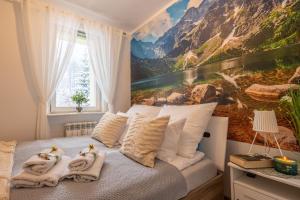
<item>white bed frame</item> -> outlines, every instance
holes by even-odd
[[[223,174],[225,166],[225,160],[227,139],[228,125],[228,117],[213,117],[210,121],[204,137],[199,146],[199,150],[205,153],[206,156],[214,162],[218,170],[218,175],[202,185],[188,193],[188,195],[181,200],[219,200],[224,199],[224,187]]]
[[[206,156],[214,162],[218,169],[220,171],[224,172],[225,165],[226,147],[227,142],[228,122],[228,117],[215,117],[214,115],[210,121],[208,127],[206,131],[210,136],[208,137],[204,137],[199,146],[200,151],[204,152]]]

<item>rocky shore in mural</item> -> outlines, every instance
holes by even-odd
[[[213,115],[229,117],[229,126],[228,139],[250,143],[255,133],[252,130],[253,110],[275,110],[280,132],[278,136],[280,144],[283,149],[294,151],[300,151],[298,143],[294,135],[294,130],[282,109],[279,102],[289,91],[298,90],[300,82],[300,0],[280,0],[268,1],[260,0],[248,1],[226,0],[180,0],[160,15],[168,14],[171,19],[170,25],[161,32],[155,32],[155,27],[157,23],[167,24],[165,17],[153,21],[135,33],[132,42],[132,103],[138,103],[161,106],[165,104],[180,105],[184,104],[188,105],[212,102],[219,102]],[[257,143],[263,145],[263,138],[259,135]],[[176,13],[182,6],[183,14],[173,13],[176,6]],[[270,139],[269,143],[275,147],[274,141]]]

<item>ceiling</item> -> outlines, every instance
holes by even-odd
[[[65,0],[65,1],[87,9],[91,10],[96,13],[101,15],[106,18],[108,18],[111,23],[116,26],[128,32],[132,32],[141,25],[152,16],[158,12],[158,11],[175,0]]]

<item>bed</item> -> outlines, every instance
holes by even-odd
[[[11,188],[10,195],[10,200],[30,200],[75,199],[120,199],[124,200],[147,199],[165,200],[172,199],[218,199],[223,198],[222,171],[224,171],[225,154],[228,119],[221,117],[213,117],[208,127],[206,136],[199,146],[199,150],[205,152],[205,158],[198,162],[180,171],[174,166],[159,160],[158,159],[154,168],[147,168],[129,159],[119,152],[117,148],[110,149],[106,148],[103,144],[87,136],[67,138],[58,138],[54,139],[20,143],[17,146],[14,158],[13,176],[19,171],[23,162],[35,152],[54,144],[62,147],[69,156],[73,156],[81,149],[91,143],[95,144],[99,150],[106,151],[106,159],[98,181],[87,183],[75,183],[71,181],[62,181],[55,187],[46,187],[34,189],[19,189]]]

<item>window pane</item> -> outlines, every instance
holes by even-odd
[[[69,65],[67,70],[56,91],[56,107],[75,107],[76,105],[72,102],[71,97],[73,95],[78,91],[83,91],[89,99],[89,102],[81,106],[88,107],[96,107],[96,86],[89,59],[87,46],[84,39],[78,38],[76,45],[75,45],[73,54]]]

